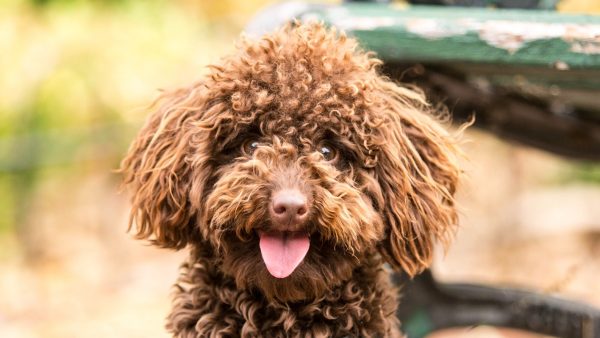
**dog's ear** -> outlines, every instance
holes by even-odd
[[[195,175],[200,175],[190,162],[192,140],[194,136],[194,121],[200,121],[203,101],[199,84],[189,88],[163,93],[152,106],[153,112],[131,145],[126,156],[122,162],[120,170],[124,177],[123,185],[131,189],[133,193],[129,229],[135,229],[137,239],[149,239],[152,243],[162,247],[179,249],[185,246],[197,230],[193,225],[197,212],[191,204],[189,196],[192,184],[192,170]]]
[[[408,275],[413,276],[428,267],[432,261],[433,245],[437,241],[447,244],[452,236],[457,220],[453,197],[460,172],[457,165],[458,152],[454,138],[445,131],[437,120],[429,114],[430,109],[421,93],[415,90],[399,86],[385,79],[377,79],[375,86],[379,97],[380,111],[384,114],[386,122],[381,127],[384,143],[381,147],[376,168],[377,178],[382,190],[384,203],[381,207],[386,224],[386,237],[379,245],[380,252],[389,264],[397,270],[404,270]]]

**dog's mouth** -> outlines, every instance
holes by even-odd
[[[310,246],[310,242],[308,233],[303,231],[298,231],[294,232],[288,231],[280,231],[262,232],[258,232],[260,237],[259,244],[262,258],[270,274],[276,278],[285,278],[292,274],[295,269],[301,264],[308,251]]]

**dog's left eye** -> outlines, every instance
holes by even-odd
[[[319,152],[323,155],[324,159],[328,161],[332,160],[335,156],[335,154],[333,148],[329,146],[324,145],[319,147]]]

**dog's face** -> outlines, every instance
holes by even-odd
[[[378,253],[394,267],[413,275],[429,265],[434,240],[447,240],[448,231],[456,220],[452,197],[458,175],[453,141],[425,111],[426,105],[419,93],[397,86],[377,74],[378,60],[357,50],[355,42],[315,24],[286,28],[257,42],[243,42],[237,53],[213,68],[205,80],[188,88],[166,94],[157,103],[158,108],[133,144],[122,166],[126,181],[134,190],[132,217],[140,238],[152,238],[157,245],[180,248],[188,244],[210,249],[221,272],[233,278],[239,288],[258,290],[271,300],[296,301],[320,296],[351,277],[354,270]]]

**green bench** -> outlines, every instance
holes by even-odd
[[[422,86],[432,100],[444,102],[459,122],[474,114],[476,118],[476,125],[504,137],[574,158],[600,160],[600,49],[600,16],[563,14],[550,9],[556,1],[414,0],[423,3],[464,3],[529,6],[537,9],[515,9],[480,7],[437,6],[357,1],[336,5],[327,5],[295,3],[278,5],[264,10],[248,27],[250,33],[259,34],[295,17],[301,20],[319,20],[341,29],[360,40],[365,49],[374,51],[386,64],[385,69],[393,78]]]

